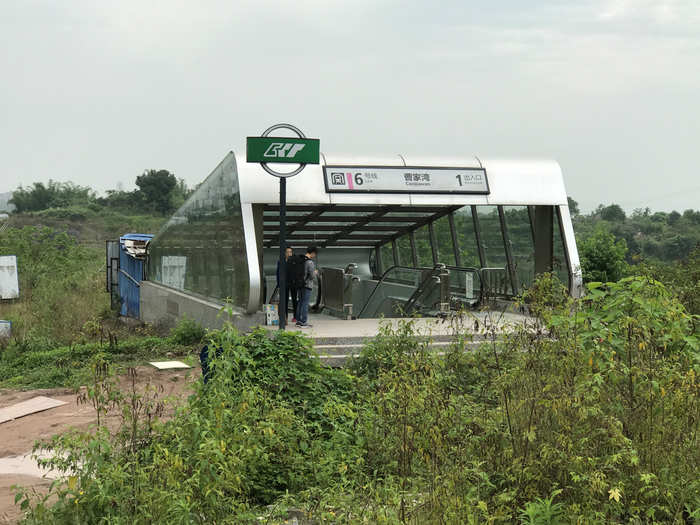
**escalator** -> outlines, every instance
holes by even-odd
[[[480,272],[477,268],[456,267],[439,264],[432,268],[419,268],[396,266],[389,268],[379,279],[359,311],[357,318],[397,317],[410,317],[414,316],[435,317],[451,310],[458,310],[476,307],[481,300],[482,290]]]

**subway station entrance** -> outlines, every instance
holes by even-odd
[[[353,324],[372,319],[406,317],[430,318],[461,310],[475,311],[511,301],[531,285],[538,274],[553,271],[575,297],[581,293],[581,273],[561,170],[555,161],[486,160],[473,157],[453,159],[398,156],[382,158],[344,157],[321,154],[321,165],[307,166],[303,173],[287,181],[287,245],[302,255],[310,245],[318,246],[317,269],[311,304],[315,320]],[[219,323],[214,313],[226,305],[242,328],[264,323],[263,305],[278,303],[277,266],[279,255],[279,184],[260,167],[230,152],[150,243],[147,276],[142,286],[142,320],[175,319],[187,315],[210,327]]]
[[[302,255],[308,245],[319,247],[317,265],[319,272],[314,291],[312,311],[346,319],[390,317],[438,316],[449,311],[472,310],[500,301],[510,300],[532,284],[536,274],[553,271],[567,287],[572,285],[559,214],[554,206],[501,206],[451,205],[413,206],[391,205],[339,205],[293,205],[288,207],[288,245]],[[264,231],[265,302],[277,302],[276,262],[279,251],[279,206],[266,204],[263,209]]]

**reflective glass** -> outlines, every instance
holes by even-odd
[[[448,216],[444,216],[433,222],[433,226],[437,242],[438,258],[438,262],[450,266],[456,266],[455,252],[452,240]]]
[[[454,212],[454,219],[460,255],[460,262],[463,267],[470,267],[479,268],[481,265],[479,257],[476,236],[474,230],[474,225],[470,206],[465,206]]]
[[[399,261],[400,265],[405,266],[412,266],[412,257],[410,245],[410,240],[408,235],[403,235],[397,239],[397,245],[399,253]]]
[[[434,266],[433,263],[431,247],[428,226],[426,225],[415,230],[415,241],[419,267],[431,268]]]
[[[534,281],[535,269],[534,244],[528,209],[526,206],[504,206],[504,212],[513,259],[514,264],[521,290],[531,286]]]
[[[393,252],[391,243],[386,243],[380,247],[380,254],[382,261],[382,267],[384,271],[394,266],[395,266],[393,256]]]
[[[481,232],[481,238],[486,260],[484,264],[488,267],[499,268],[506,268],[507,263],[504,244],[497,207],[498,206],[478,206],[477,210]]]
[[[149,280],[184,291],[192,292],[220,300],[231,299],[234,305],[245,307],[248,301],[249,289],[249,273],[243,228],[239,190],[235,159],[231,152],[219,165],[170,219],[150,243],[148,276]]]

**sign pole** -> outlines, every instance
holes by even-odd
[[[279,253],[279,318],[278,325],[280,330],[284,330],[286,326],[288,295],[287,271],[285,258],[286,254],[286,178],[299,174],[307,164],[320,164],[320,150],[319,139],[307,138],[302,131],[292,125],[283,123],[272,126],[265,130],[260,137],[247,137],[246,146],[247,162],[259,163],[266,172],[280,179]],[[298,164],[297,168],[290,171],[277,171],[268,164]],[[278,129],[285,129],[294,133],[296,137],[274,137],[269,134]]]
[[[279,245],[280,250],[279,255],[279,290],[280,296],[279,307],[279,330],[285,330],[286,326],[287,307],[288,295],[288,288],[285,256],[286,254],[286,178],[280,177],[279,183],[280,185],[280,222]]]

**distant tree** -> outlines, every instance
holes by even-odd
[[[91,188],[83,186],[76,185],[70,182],[65,183],[49,180],[48,185],[40,182],[35,182],[31,187],[25,188],[21,186],[13,192],[13,195],[9,202],[14,205],[17,213],[42,210],[52,208],[63,208],[75,205],[85,205],[95,201],[96,197],[95,193]]]
[[[689,210],[685,210],[683,214],[683,218],[688,221],[688,222],[696,225],[700,225],[700,210],[696,211],[695,211],[691,209],[687,209]]]
[[[674,210],[668,215],[667,220],[669,225],[674,225],[679,221],[681,217],[680,213]]]
[[[616,240],[614,235],[602,227],[598,227],[592,235],[579,243],[579,251],[584,282],[612,282],[617,281],[624,276],[627,270],[625,259],[627,252],[627,242],[623,239]]]
[[[165,214],[173,210],[173,193],[177,186],[178,182],[175,176],[167,170],[155,170],[151,169],[146,171],[136,178],[136,185],[138,186],[140,194],[146,204],[159,213]]]
[[[599,211],[601,219],[611,222],[624,222],[626,218],[626,215],[624,211],[618,204],[612,204],[608,206],[601,207]]]
[[[567,196],[567,201],[570,213],[572,216],[576,216],[580,214],[579,203],[572,198]]]

